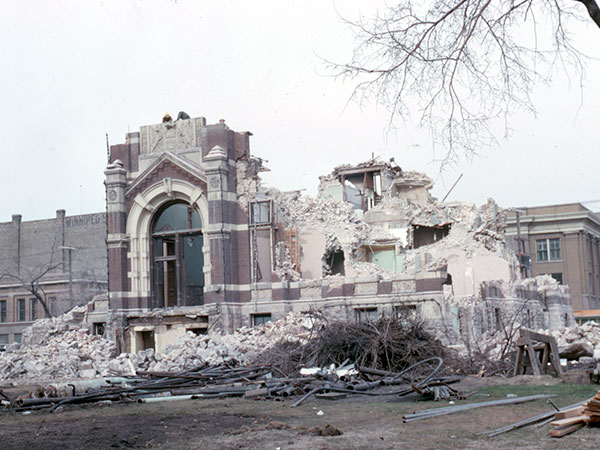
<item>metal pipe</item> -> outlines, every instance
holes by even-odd
[[[174,401],[189,400],[197,396],[193,395],[180,395],[178,396],[158,397],[144,398],[140,398],[136,401],[139,403],[154,403],[170,401]]]
[[[404,422],[408,422],[455,413],[482,407],[521,403],[531,401],[556,397],[556,394],[541,394],[536,395],[498,400],[455,406],[431,409],[412,414],[403,415]]]

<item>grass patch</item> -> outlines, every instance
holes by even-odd
[[[557,394],[557,405],[562,404],[569,404],[585,400],[595,395],[598,391],[599,386],[595,385],[561,384],[550,385],[552,386],[536,385],[525,386],[505,385],[499,385],[483,387],[479,388],[476,392],[490,395],[489,400],[506,398],[507,394],[514,394],[520,397],[541,394]]]

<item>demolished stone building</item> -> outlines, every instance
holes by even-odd
[[[329,317],[371,321],[382,314],[417,313],[455,342],[497,330],[513,319],[546,329],[573,323],[568,288],[546,280],[519,280],[518,262],[504,240],[505,213],[491,200],[480,208],[464,203],[440,203],[430,196],[432,180],[422,174],[402,170],[397,164],[374,159],[357,165],[336,167],[330,175],[321,178],[318,198],[262,187],[259,174],[266,169],[261,159],[250,154],[250,132],[233,132],[224,121],[209,125],[202,117],[144,126],[137,132],[127,133],[125,144],[112,145],[106,174],[109,284],[108,295],[91,302],[86,319],[99,330],[105,326],[123,350],[134,351],[154,347],[158,352],[184,333],[231,332],[237,328],[282,318],[290,311],[322,310]]]

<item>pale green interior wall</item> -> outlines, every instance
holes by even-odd
[[[379,251],[375,251],[372,255],[371,262],[386,270],[397,272],[401,271],[403,267],[402,255],[396,255],[396,252],[393,250],[383,250]]]
[[[331,197],[336,200],[341,201],[343,201],[343,188],[341,184],[339,185],[331,185],[326,187],[323,191],[321,195],[323,197]]]

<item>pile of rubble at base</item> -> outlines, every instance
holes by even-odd
[[[0,354],[0,383],[8,381],[19,382],[52,380],[68,378],[91,378],[98,376],[133,374],[140,370],[161,371],[178,371],[210,364],[221,364],[233,360],[242,363],[252,359],[260,352],[283,339],[301,343],[306,341],[319,320],[302,314],[290,314],[282,320],[249,328],[245,327],[230,335],[196,335],[189,332],[167,347],[163,353],[155,353],[153,349],[143,350],[135,354],[124,353],[116,357],[116,345],[111,341],[89,333],[77,320],[73,320],[73,312],[58,318],[37,320],[33,326],[25,330],[23,344],[10,345],[6,351]]]
[[[151,371],[179,371],[196,367],[205,363],[212,364],[222,364],[233,359],[241,364],[253,361],[259,353],[284,340],[301,345],[309,340],[314,329],[322,325],[322,321],[314,316],[296,313],[290,313],[280,321],[266,323],[250,328],[244,326],[231,335],[196,335],[189,332],[167,347],[163,353],[153,355],[141,366]]]
[[[75,310],[60,317],[56,318],[38,320],[23,332],[23,344],[13,344],[8,346],[5,352],[0,353],[0,382],[8,380],[47,380],[65,378],[85,378],[109,374],[109,365],[116,352],[116,347],[114,343],[99,336],[89,334],[87,330],[81,328],[76,316],[79,311]]]

